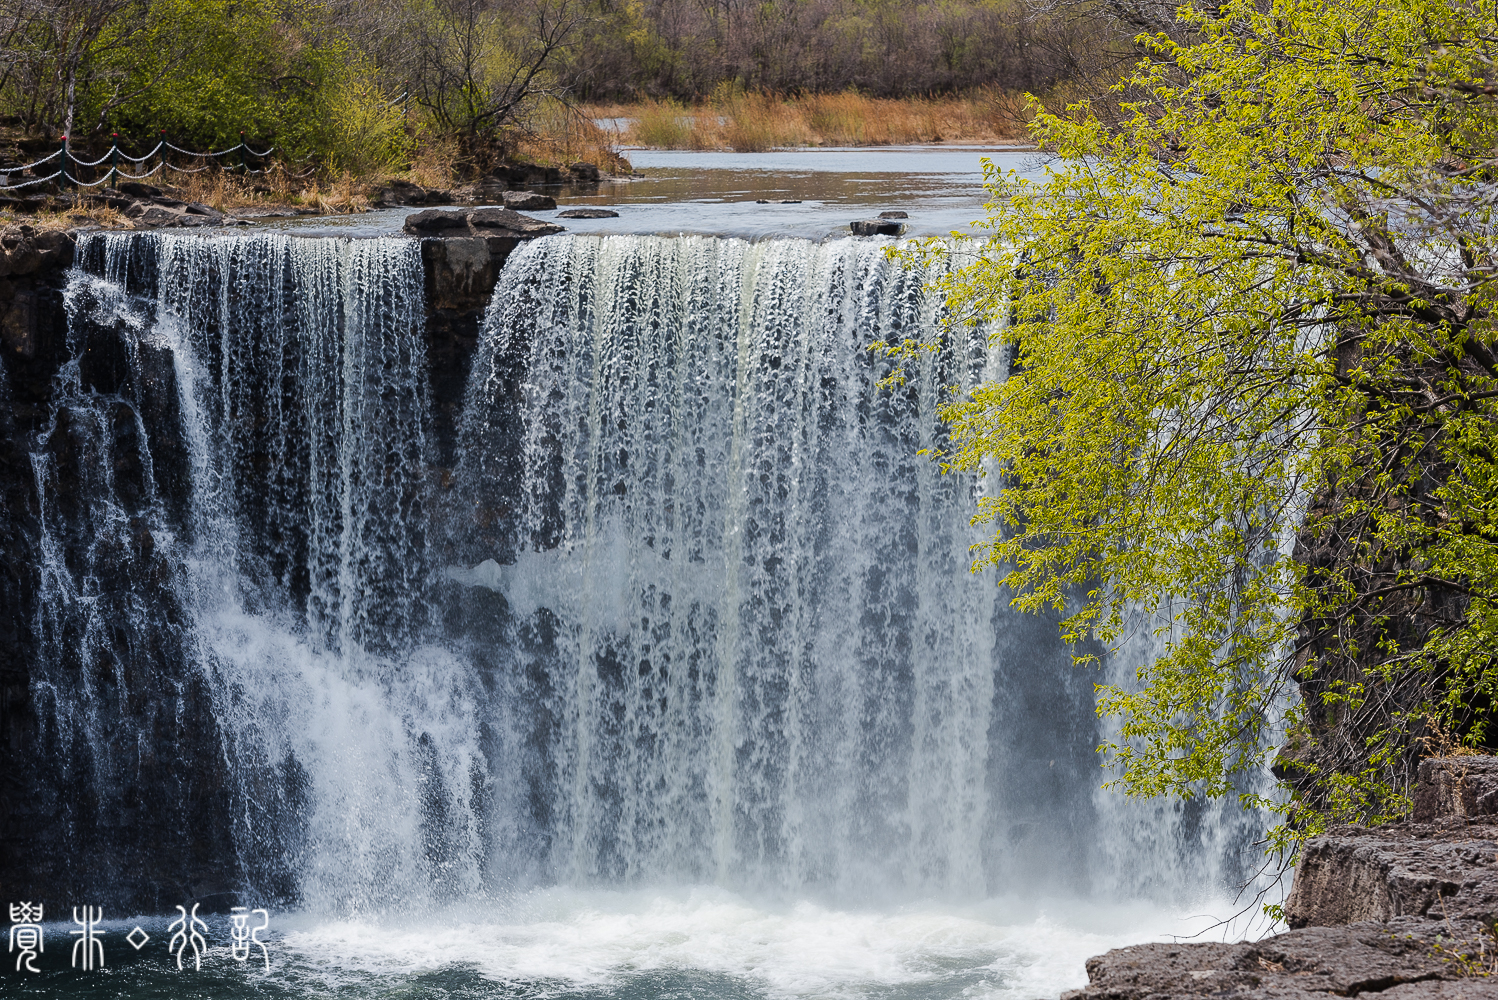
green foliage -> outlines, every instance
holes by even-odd
[[[1100,748],[1130,795],[1228,796],[1271,759],[1278,739],[1312,749],[1290,762],[1297,833],[1280,830],[1280,848],[1328,820],[1382,821],[1405,810],[1403,778],[1427,717],[1481,745],[1498,677],[1498,356],[1494,326],[1493,150],[1498,147],[1492,71],[1497,30],[1493,0],[1233,0],[1210,14],[1184,14],[1192,43],[1142,37],[1150,53],[1117,91],[1142,95],[1113,129],[1080,104],[1059,117],[1035,104],[1034,137],[1059,156],[1040,184],[989,171],[991,233],[978,260],[948,280],[951,304],[971,316],[1006,318],[1014,372],[946,408],[953,435],[946,466],[995,476],[975,518],[995,531],[976,563],[999,568],[1022,609],[1062,608],[1065,638],[1118,645],[1142,608],[1163,645],[1130,685],[1099,687],[1099,713],[1119,719],[1118,736]],[[949,252],[930,242],[913,254]]]
[[[308,45],[296,29],[307,26],[286,21],[274,0],[158,0],[150,6],[150,22],[133,45],[110,51],[107,57],[124,92],[139,95],[107,113],[106,127],[145,142],[164,131],[177,143],[200,148],[224,148],[239,143],[241,131],[254,142],[277,144],[294,156],[326,151],[336,136],[322,112],[335,98],[345,74],[343,48]],[[102,104],[112,93],[101,87],[88,94],[83,107]]]
[[[372,68],[359,61],[333,76],[332,85],[325,90],[325,154],[330,167],[357,175],[366,175],[392,169],[411,152],[413,144],[407,129],[407,118],[401,102],[393,100],[380,87]]]

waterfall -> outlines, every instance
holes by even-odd
[[[502,726],[497,795],[509,822],[499,840],[533,852],[524,859],[557,881],[686,879],[766,886],[962,890],[982,885],[994,687],[996,587],[967,572],[973,481],[944,476],[917,452],[940,445],[935,410],[945,384],[972,385],[987,359],[983,330],[962,331],[944,354],[922,358],[907,390],[881,392],[870,343],[936,331],[939,302],[922,287],[932,276],[891,267],[878,244],[623,238],[546,240],[513,259],[491,306],[465,407],[456,531],[468,560],[451,577],[501,593],[508,618],[497,635],[503,705],[525,706]]]
[[[210,793],[173,792],[184,827],[208,805],[224,814],[222,883],[325,913],[433,906],[536,887],[698,884],[825,901],[975,900],[1013,891],[1174,895],[1226,883],[1238,829],[1230,815],[1157,814],[1099,795],[1091,675],[1073,668],[1050,620],[1012,613],[992,574],[970,573],[975,477],[941,474],[939,403],[1004,368],[982,329],[944,323],[939,263],[911,271],[884,258],[884,242],[556,236],[524,245],[507,262],[481,330],[451,462],[434,443],[420,252],[417,241],[120,235],[86,237],[67,294],[74,359],[50,437],[34,456],[49,512],[78,495],[94,506],[49,520],[45,627],[55,656],[36,685],[68,688],[49,709],[57,744],[83,743],[103,785],[122,785],[102,721],[77,714],[108,699],[67,679],[86,673],[73,661],[151,645],[179,707],[205,741],[193,752],[223,776]],[[88,389],[89,344],[134,344],[115,361],[128,388],[106,400]],[[910,363],[903,384],[880,387],[891,366],[869,345],[908,337],[940,344]],[[75,490],[58,488],[58,440],[100,457],[68,462],[105,478]],[[1219,841],[1181,861],[1175,831],[1205,824]],[[1161,846],[1143,867],[1126,862],[1147,841]]]

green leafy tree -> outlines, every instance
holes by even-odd
[[[1100,749],[1131,795],[1240,796],[1261,805],[1249,776],[1272,763],[1296,793],[1281,847],[1332,819],[1376,822],[1404,812],[1410,769],[1433,735],[1490,746],[1498,656],[1498,337],[1494,329],[1495,38],[1494,0],[1232,0],[1209,13],[1184,12],[1175,32],[1141,37],[1150,54],[1117,89],[1131,96],[1121,125],[1105,125],[1083,104],[1055,116],[1036,104],[1033,137],[1057,155],[1041,183],[990,173],[990,234],[974,262],[949,279],[950,301],[969,316],[1005,320],[1013,371],[946,407],[953,443],[945,463],[994,478],[975,516],[995,531],[976,564],[998,567],[1021,609],[1062,608],[1066,638],[1118,645],[1141,620],[1161,637],[1161,650],[1128,685],[1099,686],[1099,712],[1118,718],[1117,736]],[[952,252],[934,242],[912,253]]]

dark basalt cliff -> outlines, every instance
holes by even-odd
[[[1378,828],[1340,827],[1312,840],[1301,854],[1285,915],[1293,930],[1249,944],[1149,944],[1114,950],[1087,962],[1089,986],[1062,996],[1067,1000],[1147,1000],[1211,996],[1245,1000],[1307,1000],[1337,996],[1376,996],[1383,1000],[1472,1000],[1498,997],[1498,977],[1481,976],[1498,958],[1498,757],[1458,757],[1426,760],[1420,764],[1414,821]]]
[[[203,671],[197,667],[185,613],[167,582],[179,572],[153,534],[144,496],[152,490],[166,509],[169,530],[185,533],[190,474],[171,352],[122,326],[85,325],[70,335],[63,297],[76,247],[72,235],[22,229],[0,236],[0,890],[9,900],[80,900],[117,912],[163,912],[186,898],[223,910],[249,874],[257,885],[275,887],[275,872],[253,872],[255,853],[236,848],[223,742]],[[441,459],[451,461],[455,422],[488,299],[505,260],[523,236],[464,234],[462,239],[424,239],[428,357]],[[41,606],[49,565],[85,583],[60,606]],[[90,692],[88,718],[63,718],[79,701],[49,693],[49,677]],[[92,508],[101,475],[126,514]]]

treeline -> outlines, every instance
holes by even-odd
[[[579,101],[643,97],[694,100],[727,87],[739,92],[824,93],[855,89],[882,98],[980,89],[1049,92],[1110,65],[1111,34],[1097,18],[1031,16],[1023,0],[775,0],[756,4],[700,0],[269,0],[0,0],[0,117],[29,136],[98,145],[115,133],[138,148],[163,135],[198,148],[223,148],[244,140],[359,175],[407,163],[419,149],[443,151],[460,168],[480,168],[530,143],[570,145],[590,128],[577,110]]]
[[[958,93],[983,88],[1044,94],[1061,84],[1114,69],[1117,63],[1116,31],[1100,17],[1050,16],[1018,0],[775,0],[763,3],[704,0],[648,0],[637,9],[630,10],[622,28],[602,31],[570,54],[566,74],[576,93],[587,99],[615,99],[641,95],[693,101],[707,96],[724,83],[752,91],[788,94],[825,94],[854,89],[875,97],[906,97]]]

